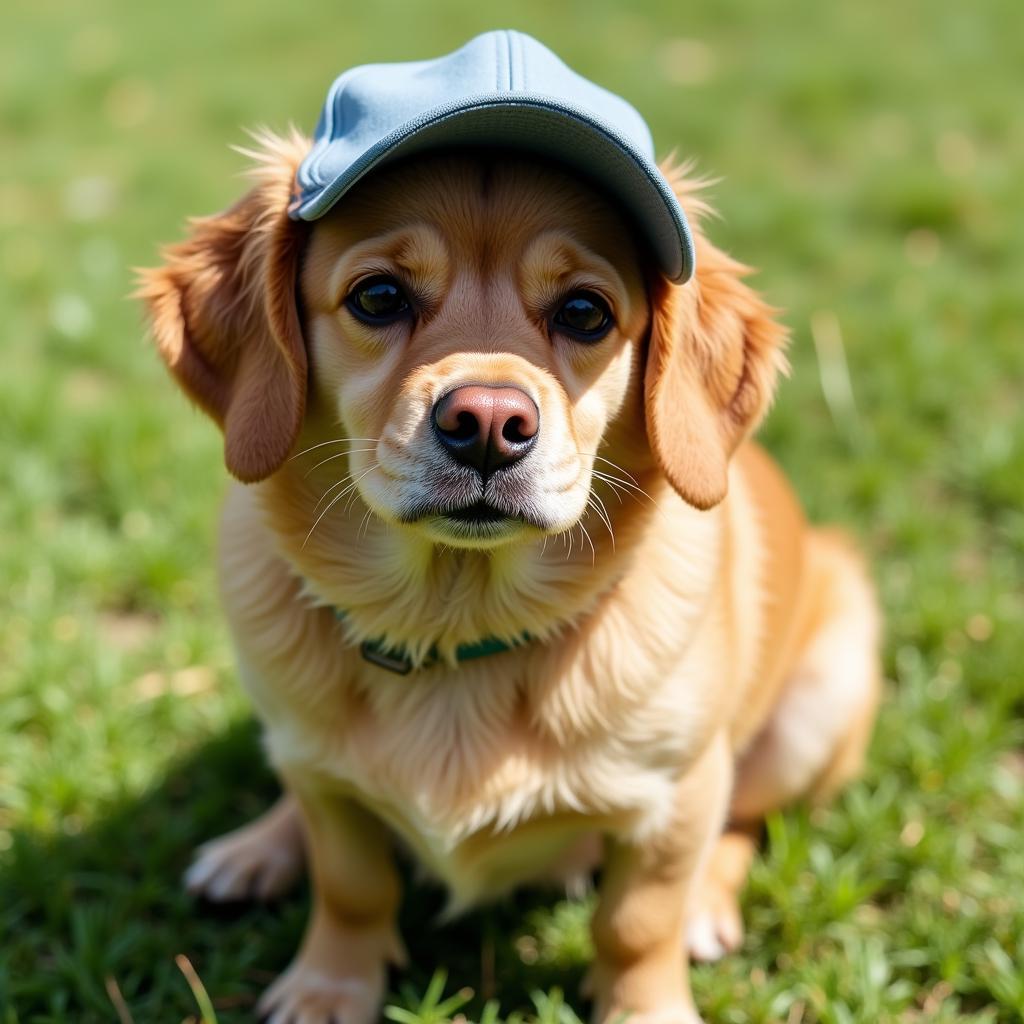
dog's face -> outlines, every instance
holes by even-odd
[[[639,352],[649,320],[644,277],[629,229],[609,203],[568,175],[532,161],[469,154],[421,159],[383,172],[348,196],[312,232],[299,278],[316,400],[330,408],[343,437],[368,439],[354,446],[347,467],[364,502],[382,519],[411,527],[446,545],[487,547],[573,527],[588,506],[594,462],[609,424],[641,389]]]
[[[313,226],[293,224],[286,215],[296,167],[308,144],[271,139],[261,184],[228,212],[197,223],[189,240],[166,251],[167,264],[142,277],[160,351],[184,387],[224,428],[227,466],[242,480],[259,480],[279,470],[299,446],[340,444],[337,494],[356,489],[371,513],[440,545],[487,548],[568,530],[587,512],[596,462],[612,451],[626,471],[659,468],[688,503],[706,509],[725,496],[728,455],[758,420],[772,393],[783,337],[761,300],[742,283],[743,268],[697,235],[698,277],[683,287],[671,286],[648,268],[626,224],[610,201],[578,179],[537,159],[482,152],[425,156],[373,173]],[[701,207],[679,187],[692,217]]]

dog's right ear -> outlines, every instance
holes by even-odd
[[[777,312],[743,281],[750,270],[713,245],[701,232],[698,221],[707,208],[693,192],[701,183],[689,183],[684,168],[666,168],[666,173],[691,221],[697,253],[695,277],[683,286],[674,285],[657,276],[651,286],[652,317],[645,373],[645,404],[647,428],[653,454],[674,489],[688,504],[707,510],[722,501],[728,491],[728,460],[741,441],[755,429],[770,404],[778,374],[786,368],[784,350],[788,332],[775,320]]]
[[[255,176],[259,183],[236,204],[221,214],[193,221],[189,238],[162,251],[163,266],[140,271],[138,295],[146,303],[159,353],[186,393],[224,429],[225,461],[230,472],[245,483],[264,479],[281,466],[291,452],[305,413],[307,362],[296,302],[297,272],[307,225],[292,222],[287,215],[296,170],[309,145],[295,133],[286,140],[264,135]]]

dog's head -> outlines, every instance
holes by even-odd
[[[255,188],[226,213],[194,223],[190,239],[167,250],[165,266],[144,273],[143,288],[160,352],[185,391],[224,428],[227,467],[242,481],[258,481],[278,472],[297,451],[311,450],[319,483],[333,489],[333,499],[354,491],[370,513],[438,545],[489,548],[569,530],[587,513],[595,478],[661,471],[685,502],[705,510],[725,497],[729,455],[761,417],[772,395],[784,337],[769,308],[741,281],[745,270],[697,233],[697,274],[682,287],[661,279],[614,204],[578,178],[534,158],[480,150],[421,156],[377,171],[343,198],[327,217],[311,225],[290,221],[286,211],[305,140],[269,141]],[[678,175],[673,179],[692,220],[701,207]],[[310,524],[329,504],[309,509]]]

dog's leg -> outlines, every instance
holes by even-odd
[[[595,956],[588,987],[594,998],[594,1024],[607,1024],[627,1018],[633,1024],[694,1024],[700,1020],[690,994],[683,949],[685,906],[693,881],[723,823],[729,796],[732,760],[724,734],[715,738],[680,783],[671,821],[657,833],[632,842],[611,841],[602,882],[600,900],[593,922]]]
[[[224,902],[248,899],[271,900],[286,892],[300,875],[305,857],[297,806],[293,798],[285,793],[267,812],[248,824],[202,845],[196,852],[193,862],[184,876],[184,884],[191,894],[216,902]]]
[[[879,620],[874,594],[858,557],[841,536],[816,530],[807,537],[813,574],[815,623],[779,701],[767,723],[738,764],[730,812],[733,827],[720,838],[689,911],[688,928],[691,953],[696,959],[713,960],[739,947],[744,937],[738,901],[755,849],[756,837],[763,817],[800,798],[822,803],[859,772],[870,737],[880,693]]]
[[[300,951],[287,971],[271,986],[260,1001],[258,1011],[272,1024],[300,1021],[304,1024],[376,1024],[384,997],[387,962],[404,963],[405,954],[394,923],[401,889],[392,856],[390,835],[377,819],[348,799],[315,788],[293,785],[305,830],[312,881],[313,903],[310,920]]]

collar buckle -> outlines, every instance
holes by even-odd
[[[365,641],[360,646],[361,656],[367,661],[381,668],[399,675],[407,675],[412,671],[413,665],[409,658],[393,652],[383,650],[370,641]]]

